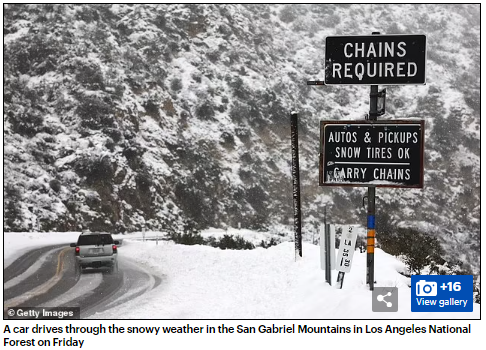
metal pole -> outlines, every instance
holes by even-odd
[[[338,289],[342,289],[344,277],[345,275],[345,273],[341,271],[339,271],[337,279],[337,283]]]
[[[324,224],[327,224],[327,205],[325,205],[324,208]]]
[[[368,187],[368,195],[367,224],[367,282],[369,285],[371,291],[374,290],[374,258],[375,236],[375,187]],[[378,85],[371,85],[370,90],[370,105],[369,120],[376,121],[378,113],[377,107],[378,101]],[[381,32],[373,32],[372,35],[379,35]]]
[[[331,278],[332,278],[331,273],[331,254],[330,229],[329,224],[325,224],[325,266],[325,272],[326,282],[330,285],[332,285]]]
[[[296,258],[298,254],[298,256],[302,257],[302,244],[301,221],[300,187],[299,166],[298,141],[298,129],[297,116],[298,116],[296,112],[291,112],[291,138],[292,160],[292,170],[293,192],[294,223],[295,241],[295,248]]]
[[[368,194],[367,199],[368,201],[367,218],[367,283],[369,284],[370,290],[374,290],[374,257],[375,235],[375,187],[368,187]],[[372,121],[377,120],[377,115],[378,85],[372,85],[370,91],[370,108],[369,119]]]

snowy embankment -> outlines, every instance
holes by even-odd
[[[286,242],[267,249],[259,248],[252,250],[223,250],[206,246],[188,246],[175,244],[169,241],[140,241],[141,233],[121,236],[124,240],[119,252],[121,259],[129,258],[162,277],[162,284],[143,296],[105,312],[93,316],[97,318],[183,319],[401,319],[480,319],[480,305],[475,304],[473,313],[412,313],[409,280],[398,272],[404,270],[404,264],[377,248],[375,255],[375,272],[376,286],[397,286],[399,291],[399,301],[398,312],[376,313],[371,311],[371,293],[365,283],[366,253],[355,252],[352,270],[345,275],[343,289],[338,289],[325,283],[324,271],[320,269],[319,246],[303,243],[303,258],[295,260],[294,244]],[[5,233],[5,259],[6,265],[22,251],[34,246],[76,241],[77,233],[27,234]],[[335,284],[337,275],[332,277]],[[147,238],[154,233],[146,233]]]

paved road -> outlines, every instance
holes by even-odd
[[[29,251],[21,256],[4,269],[4,317],[6,316],[5,312],[8,307],[29,307],[41,306],[45,307],[62,306],[80,307],[81,313],[81,318],[96,318],[97,313],[104,311],[140,296],[152,289],[157,287],[161,282],[161,278],[140,267],[127,257],[123,256],[123,247],[119,247],[119,272],[115,274],[109,274],[107,269],[86,269],[80,276],[75,273],[75,265],[74,248],[64,245],[56,245],[39,248]]]

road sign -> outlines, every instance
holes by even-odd
[[[392,121],[321,121],[320,163],[319,186],[348,186],[423,188],[424,120],[394,120]]]
[[[391,85],[414,84],[425,84],[426,52],[426,35],[372,35],[370,36],[332,36],[326,37],[325,56],[325,85]]]
[[[355,248],[357,236],[357,227],[350,225],[346,225],[342,227],[342,233],[338,255],[336,263],[336,270],[347,273],[351,271],[351,266]]]

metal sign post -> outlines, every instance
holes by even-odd
[[[337,287],[338,289],[342,289],[344,277],[345,275],[345,273],[341,271],[339,271],[337,279]]]
[[[325,224],[325,239],[326,259],[326,281],[327,281],[330,286],[331,284],[331,259],[330,248],[330,229],[329,224]]]
[[[331,252],[330,231],[330,225],[326,223],[325,228],[325,241],[326,261],[326,280],[330,286],[331,284],[332,286],[331,277]]]
[[[320,251],[321,265],[321,269],[325,270],[325,276],[326,282],[330,285],[332,285],[332,272],[335,268],[335,259],[336,261],[335,252],[335,226],[331,224],[325,224],[321,226],[320,237]]]
[[[368,187],[368,192],[367,201],[368,201],[367,218],[367,282],[371,291],[374,290],[374,257],[375,235],[375,195],[376,187]],[[370,89],[370,105],[369,120],[376,121],[378,113],[377,107],[378,101],[378,85],[372,85]]]
[[[368,203],[367,218],[367,282],[371,291],[374,291],[374,258],[375,236],[375,187],[368,187],[368,195],[367,199]],[[378,114],[378,85],[371,85],[370,90],[370,105],[369,120],[376,121]],[[424,38],[423,53],[424,60],[423,68],[424,66],[423,75],[423,83],[425,83],[425,35]],[[373,35],[379,35],[379,32],[374,32]]]
[[[302,257],[302,244],[301,221],[300,187],[299,166],[298,141],[298,132],[297,113],[292,111],[291,116],[291,138],[292,160],[292,171],[293,193],[294,221],[295,243],[295,255]]]

